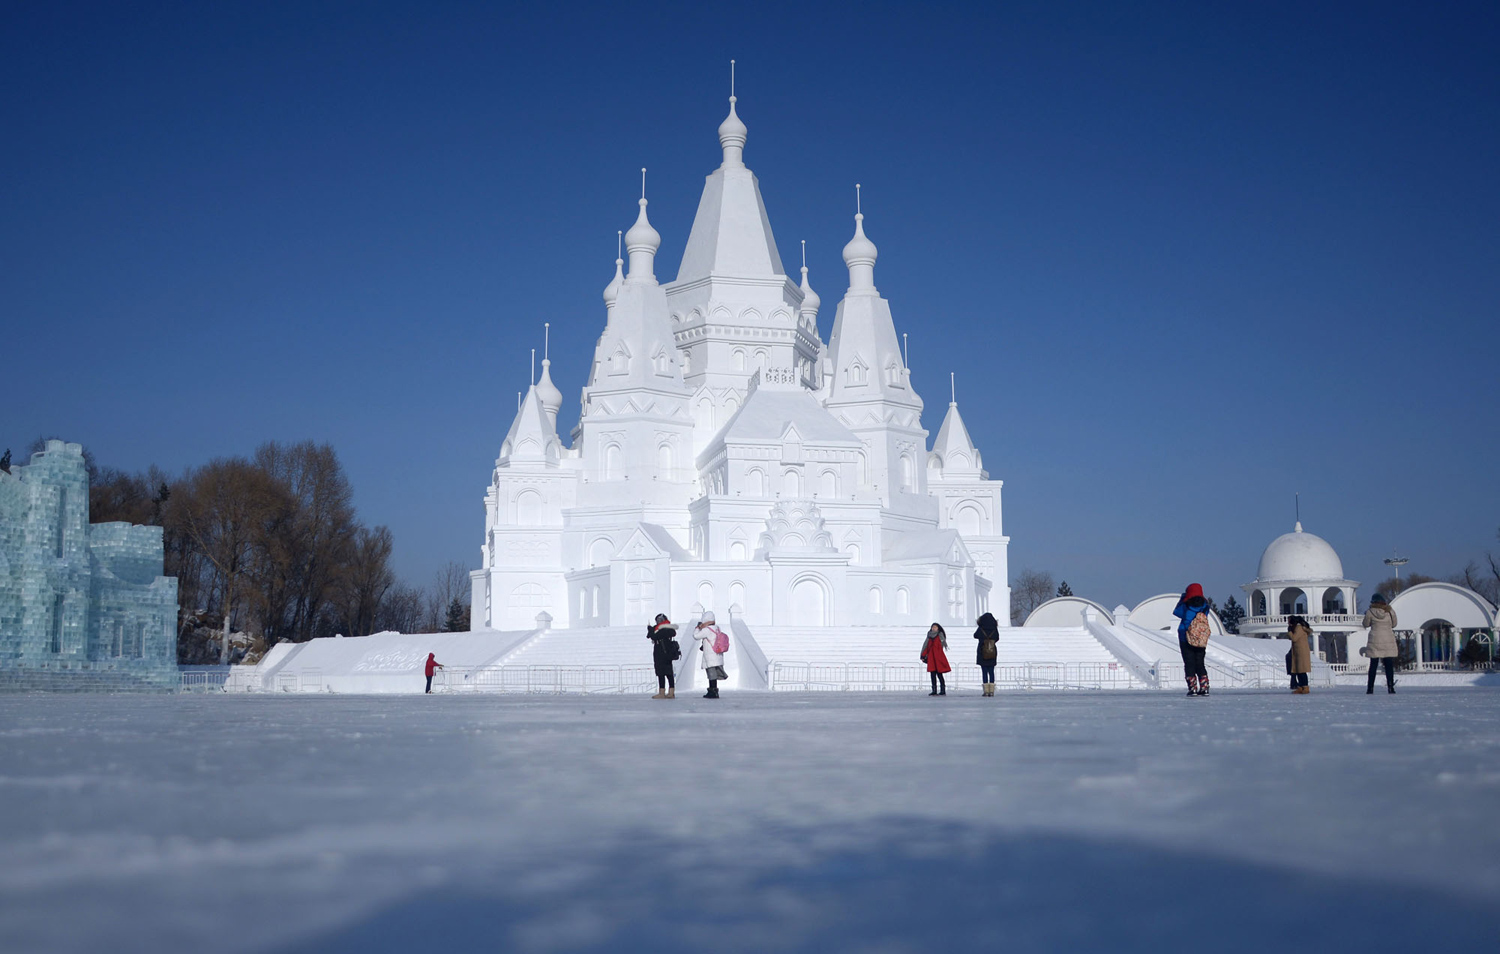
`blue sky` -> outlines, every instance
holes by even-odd
[[[1253,576],[1261,548],[1291,526],[1293,493],[1301,492],[1304,524],[1336,545],[1352,578],[1375,583],[1393,546],[1411,558],[1410,569],[1443,576],[1500,544],[1500,426],[1495,413],[1500,292],[1500,7],[1275,4],[727,5],[271,4],[54,5],[0,8],[0,315],[6,395],[0,406],[0,443],[21,448],[43,431],[86,443],[106,465],[178,469],[275,439],[331,441],[350,472],[362,518],[392,527],[400,573],[421,583],[444,561],[478,562],[483,491],[545,321],[552,321],[554,370],[571,428],[613,267],[615,232],[633,222],[640,166],[648,166],[652,221],[664,237],[657,274],[674,276],[704,176],[716,166],[731,56],[738,61],[740,112],[784,260],[806,239],[825,339],[847,278],[839,253],[852,230],[853,182],[863,183],[867,232],[880,248],[877,282],[910,340],[913,376],[935,433],[955,371],[962,411],[993,475],[1003,479],[1012,568],[1044,568],[1109,606],[1200,581],[1220,601]]]

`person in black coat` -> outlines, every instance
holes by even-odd
[[[995,669],[998,653],[998,624],[992,613],[986,612],[978,619],[974,637],[977,642],[976,653],[976,661],[981,669],[984,696],[993,696],[995,691]]]
[[[659,688],[653,699],[675,699],[675,662],[680,656],[680,647],[676,640],[676,628],[665,614],[657,614],[654,623],[648,626],[647,637],[653,643],[653,662]]]

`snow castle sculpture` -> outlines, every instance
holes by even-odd
[[[625,253],[604,293],[605,319],[569,447],[555,429],[562,396],[552,381],[548,355],[502,443],[487,496],[481,568],[472,572],[474,629],[517,630],[638,625],[662,611],[678,620],[710,608],[754,626],[841,627],[970,623],[985,610],[1008,621],[1007,546],[1001,519],[1001,481],[990,479],[953,401],[931,448],[920,419],[923,407],[902,354],[889,303],[873,282],[877,250],[856,213],[853,237],[842,251],[850,279],[826,345],[816,325],[820,303],[803,264],[800,285],[785,273],[756,177],[742,160],[747,133],[731,95],[729,114],[718,130],[723,162],[708,175],[675,282],[660,284],[654,270],[660,236],[648,219],[644,190],[635,224],[624,235]]]

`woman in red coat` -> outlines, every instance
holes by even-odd
[[[930,696],[946,695],[946,682],[943,674],[952,671],[945,653],[947,643],[946,632],[940,624],[934,622],[928,631],[920,659],[926,663],[932,686]]]

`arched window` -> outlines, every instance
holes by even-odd
[[[792,469],[788,469],[783,473],[782,490],[782,496],[789,498],[796,498],[801,496],[801,477],[798,471]]]
[[[670,479],[674,469],[674,452],[670,444],[663,443],[658,446],[657,453],[657,464],[658,474],[664,478]]]
[[[544,502],[540,493],[534,490],[528,489],[518,494],[516,501],[517,523],[521,526],[536,526],[543,523],[544,507]]]
[[[863,452],[859,452],[857,459],[857,469],[858,481],[860,486],[866,486],[870,485],[868,458]]]
[[[858,544],[851,543],[844,546],[844,551],[848,556],[851,565],[859,563],[861,556],[861,550]]]
[[[712,610],[715,608],[714,599],[714,588],[709,581],[701,581],[697,589],[698,603],[702,606],[704,610]]]
[[[1300,588],[1290,587],[1280,593],[1281,615],[1296,614],[1304,614],[1308,612],[1306,595]]]
[[[591,613],[592,617],[597,618],[600,614],[600,586],[594,585],[591,590]]]
[[[880,586],[872,586],[869,591],[869,612],[874,615],[880,615],[883,611],[883,595]]]
[[[742,582],[736,581],[731,584],[729,594],[731,607],[738,606],[742,611],[745,601],[745,588]]]
[[[608,537],[600,537],[595,539],[589,544],[588,553],[588,566],[593,567],[602,566],[608,563],[614,544]]]
[[[702,397],[695,406],[695,423],[701,429],[710,431],[714,429],[714,409],[712,401],[707,397]]]
[[[604,457],[604,480],[617,480],[621,478],[623,469],[623,452],[619,445],[613,443],[606,446]]]
[[[588,591],[586,587],[580,587],[578,594],[578,606],[577,615],[579,619],[583,619],[587,617],[588,613]]]
[[[538,583],[523,583],[513,589],[507,608],[507,618],[510,628],[519,629],[535,628],[536,616],[549,606],[549,591]]]
[[[831,498],[838,496],[838,478],[836,472],[832,470],[824,470],[820,477],[820,495]]]
[[[741,541],[731,541],[729,548],[729,559],[739,561],[747,560],[748,555],[747,546],[745,542]]]
[[[732,355],[732,367],[734,371],[742,372],[747,370],[747,353],[742,349],[736,348]]]
[[[765,372],[768,368],[769,358],[767,351],[763,349],[758,349],[755,353],[755,359],[757,367],[761,372]]]
[[[908,454],[903,454],[900,459],[900,472],[902,489],[909,491],[914,489],[915,481],[915,470],[913,458]]]
[[[903,586],[897,589],[896,596],[896,614],[904,616],[910,614],[910,605],[909,590]]]
[[[954,514],[953,527],[958,530],[960,534],[967,537],[978,535],[983,531],[983,515],[978,506],[971,503],[966,503],[959,506]]]
[[[760,497],[765,495],[765,473],[757,468],[753,468],[747,472],[745,481],[746,495],[752,497]]]
[[[1252,592],[1251,601],[1251,615],[1258,616],[1263,616],[1267,615],[1267,601],[1265,593],[1259,589]]]

